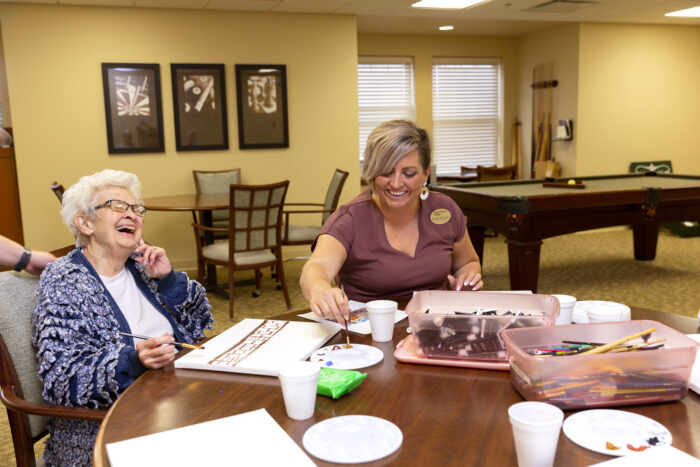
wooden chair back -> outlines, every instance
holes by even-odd
[[[205,194],[228,193],[231,184],[241,184],[240,173],[240,168],[235,168],[226,170],[213,171],[193,170],[193,175],[195,183],[196,194]],[[228,210],[216,210],[212,212],[212,218],[214,222],[219,221],[224,221],[228,219]]]
[[[235,253],[274,249],[281,245],[282,210],[290,181],[286,180],[282,182],[265,185],[230,185],[229,221],[229,239],[230,245],[229,252],[231,256]]]
[[[60,184],[56,181],[54,181],[50,187],[50,188],[56,196],[58,199],[61,204],[62,202],[63,194],[65,190],[62,184]]]
[[[515,178],[517,165],[511,165],[510,166],[498,167],[493,167],[477,166],[478,181],[514,180]]]
[[[332,213],[336,210],[340,195],[345,182],[349,174],[349,172],[338,169],[336,169],[332,177],[326,196],[324,203],[322,219],[322,225]]]
[[[0,399],[6,407],[13,442],[17,466],[36,466],[33,445],[47,434],[47,417],[60,417],[77,418],[101,421],[106,414],[106,410],[57,406],[44,403],[42,395],[42,385],[38,378],[36,352],[31,343],[32,329],[31,318],[36,299],[35,295],[39,279],[26,273],[2,272],[0,277]]]

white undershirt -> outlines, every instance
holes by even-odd
[[[132,333],[152,337],[161,336],[166,333],[170,335],[174,334],[171,324],[149,301],[140,291],[131,273],[125,268],[114,277],[99,276],[126,318]],[[134,338],[134,343],[142,340]]]

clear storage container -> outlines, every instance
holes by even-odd
[[[683,334],[656,321],[638,320],[634,321],[579,324],[541,328],[507,330],[502,333],[506,345],[511,371],[511,382],[526,400],[543,401],[565,408],[580,408],[603,407],[662,402],[682,399],[687,393],[690,374],[696,355],[697,343]],[[568,341],[600,343],[609,343],[651,328],[656,328],[648,338],[648,342],[664,339],[662,348],[651,350],[642,350],[587,355],[579,354],[563,356],[536,356],[528,353],[528,349],[547,348]],[[645,340],[638,338],[626,344],[642,344]]]
[[[447,358],[477,360],[506,361],[506,347],[500,335],[501,330],[538,326],[552,326],[559,312],[559,302],[554,297],[546,295],[515,293],[447,291],[423,291],[415,294],[406,307],[417,355],[443,359]]]

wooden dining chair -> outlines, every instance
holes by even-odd
[[[36,300],[35,296],[39,279],[26,273],[4,272],[0,274],[0,399],[6,408],[13,442],[17,466],[36,466],[33,445],[47,434],[47,417],[57,417],[72,418],[101,421],[108,411],[87,408],[58,406],[45,403],[42,396],[42,385],[38,378],[36,352],[31,343],[32,329],[31,316]]]
[[[497,167],[493,167],[477,166],[478,181],[514,180],[515,178],[517,165],[509,165],[511,166]]]
[[[240,173],[240,168],[235,168],[226,170],[214,171],[193,170],[193,175],[197,194],[213,194],[228,193],[231,184],[241,184]],[[212,219],[215,227],[226,227],[229,215],[228,210],[223,209],[212,211]],[[194,218],[194,223],[204,224],[202,217],[200,216],[199,222]],[[193,217],[196,215],[193,211]]]
[[[51,189],[58,199],[61,204],[62,202],[63,194],[65,190],[62,184],[60,184],[56,181],[55,180],[51,186],[50,184],[50,189]]]
[[[318,235],[323,224],[336,209],[342,189],[349,173],[340,169],[336,169],[332,177],[323,203],[285,203],[284,208],[284,226],[282,234],[282,245],[311,245]],[[314,225],[294,225],[290,223],[290,215],[295,214],[315,214],[313,213],[321,214],[321,223]],[[295,208],[290,211],[290,207]]]
[[[234,305],[234,275],[235,271],[255,269],[256,289],[260,290],[260,275],[258,271],[261,267],[274,266],[278,281],[281,286],[287,307],[292,307],[284,273],[281,248],[281,235],[282,211],[289,183],[287,179],[282,182],[266,185],[231,185],[228,224],[227,228],[206,226],[193,222],[195,236],[197,247],[198,279],[203,280],[205,263],[226,267],[228,272],[229,319],[233,321]],[[217,233],[227,232],[228,241],[206,245],[201,233],[205,231]]]

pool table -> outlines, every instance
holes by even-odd
[[[695,176],[649,172],[645,174],[630,174],[606,176],[577,177],[578,187],[567,185],[567,179],[556,179],[553,186],[545,186],[545,179],[439,185],[431,186],[432,190],[445,193],[455,200],[467,217],[469,235],[479,256],[483,260],[484,229],[490,228],[503,235],[508,246],[511,290],[537,290],[540,250],[544,238],[591,229],[620,225],[633,226],[634,254],[636,260],[651,260],[655,258],[659,226],[661,222],[686,221],[700,221],[700,176]]]

